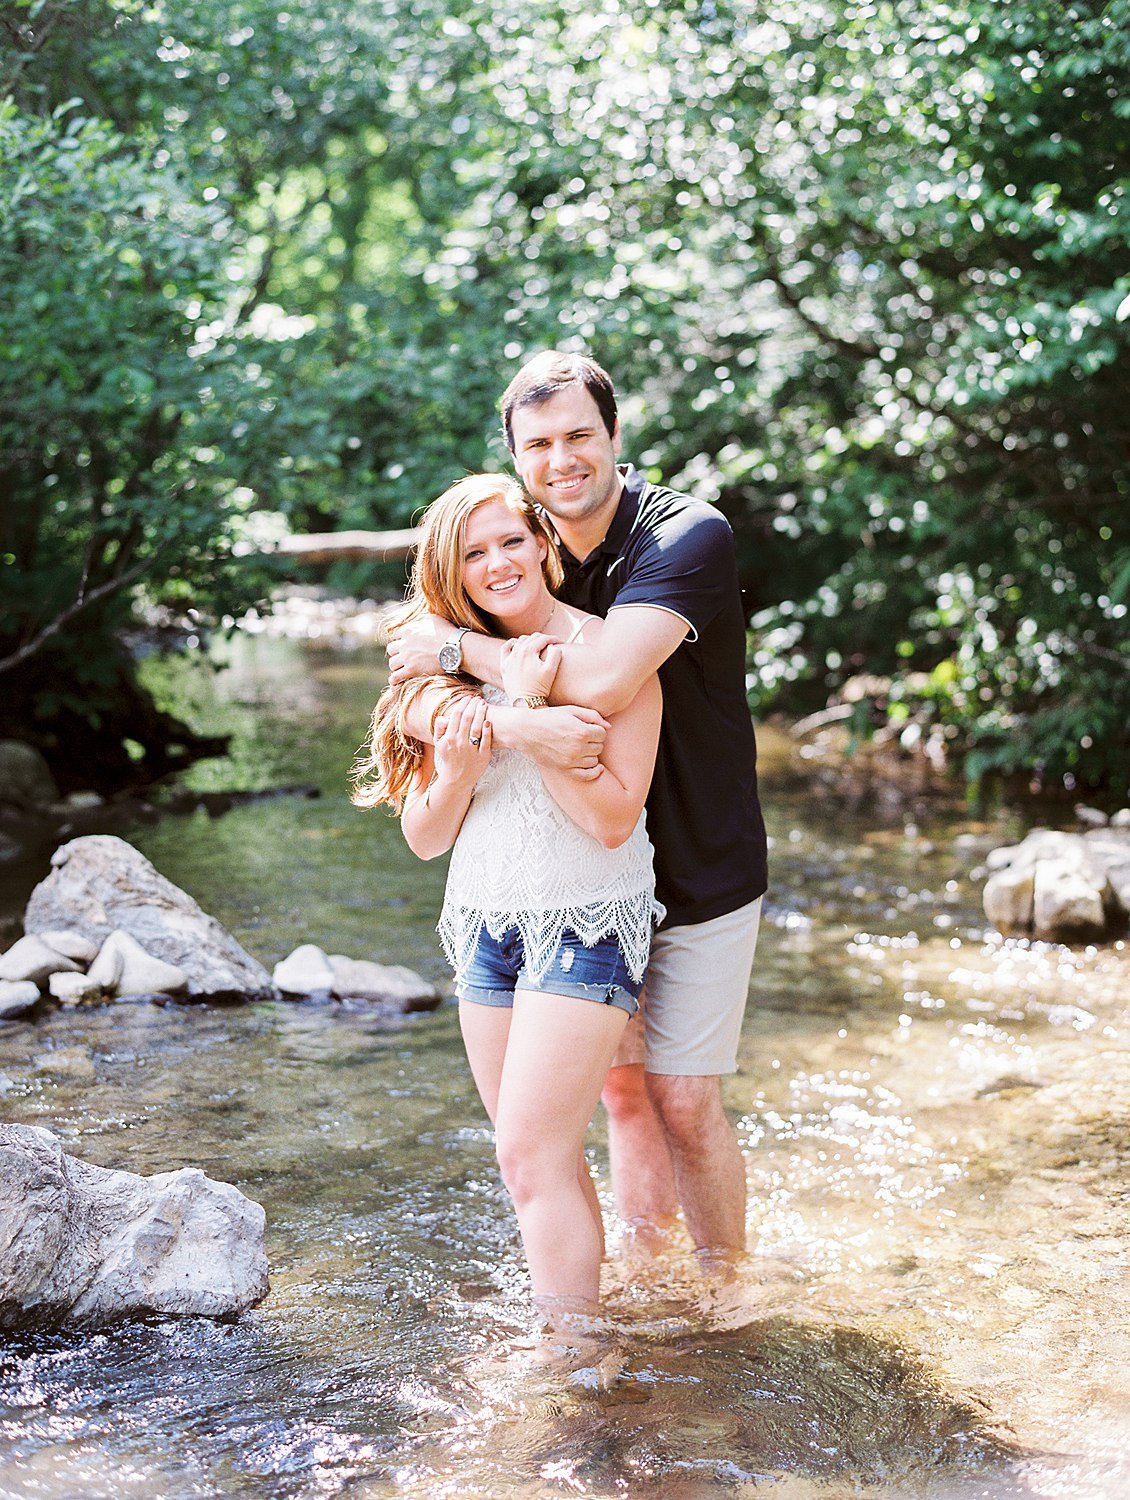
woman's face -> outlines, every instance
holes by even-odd
[[[541,566],[549,550],[546,539],[530,530],[524,518],[500,501],[490,501],[473,510],[465,524],[463,542],[463,587],[468,597],[478,608],[503,622],[513,622],[523,631],[533,628],[522,618],[527,612],[541,610],[547,593]]]

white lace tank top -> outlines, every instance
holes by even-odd
[[[641,980],[648,960],[652,927],[665,912],[654,898],[653,852],[642,814],[627,842],[611,851],[581,829],[551,797],[534,762],[517,751],[497,748],[477,785],[453,848],[438,931],[448,959],[458,976],[466,969],[483,925],[494,939],[516,926],[522,938],[527,970],[534,979],[544,975],[566,928],[573,928],[587,947],[609,934],[618,937],[631,975]],[[483,690],[489,703],[506,704],[504,693],[488,684]]]

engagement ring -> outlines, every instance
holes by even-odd
[[[472,746],[477,747],[479,746],[481,742],[480,737],[470,736],[469,741]]]

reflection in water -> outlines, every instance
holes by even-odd
[[[89,1336],[54,1334],[10,1340],[0,1360],[0,1497],[100,1497],[608,1497],[938,1500],[1121,1500],[1130,1490],[1130,1353],[1124,1261],[1129,1153],[1126,953],[986,941],[970,867],[1017,829],[920,814],[917,829],[877,828],[771,789],[774,874],[738,1075],[726,1087],[748,1161],[752,1255],[731,1284],[706,1286],[683,1239],[652,1261],[613,1237],[606,1292],[618,1328],[605,1349],[551,1369],[536,1360],[522,1258],[485,1123],[466,1070],[453,1007],[409,1019],[328,1004],[53,1010],[0,1031],[0,1087],[6,1119],[51,1126],[75,1155],[145,1173],[190,1164],[235,1183],[267,1208],[272,1293],[235,1325],[157,1320]],[[300,657],[293,644],[240,643],[232,673],[197,684],[204,728],[241,727],[234,765],[197,768],[200,786],[321,780],[321,799],[252,803],[214,821],[200,814],[137,830],[138,846],[270,965],[301,940],[446,976],[433,930],[444,872],[408,857],[392,820],[349,808],[341,781],[379,683],[372,655]],[[606,1192],[600,1119],[591,1146]]]

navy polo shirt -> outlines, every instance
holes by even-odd
[[[569,603],[603,617],[616,608],[632,605],[660,606],[687,621],[689,633],[658,671],[663,693],[663,715],[656,766],[646,806],[648,829],[656,854],[657,895],[667,909],[666,926],[704,922],[741,907],[765,892],[767,881],[766,835],[757,791],[755,735],[745,693],[745,632],[732,531],[727,521],[713,506],[648,482],[631,466],[621,467],[625,490],[603,543],[583,562],[561,549],[567,575],[560,595]]]

